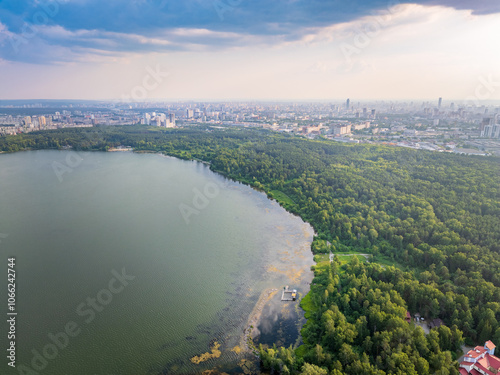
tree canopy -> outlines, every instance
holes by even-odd
[[[89,129],[75,129],[41,132],[0,138],[0,150],[10,152],[29,149],[48,149],[103,150],[120,145],[130,146],[136,150],[160,152],[181,158],[206,161],[214,171],[264,191],[291,212],[299,215],[313,226],[317,234],[311,247],[314,253],[364,253],[372,255],[368,264],[355,257],[344,263],[337,256],[333,262],[321,261],[315,267],[315,277],[309,293],[302,301],[308,320],[302,331],[304,344],[298,348],[259,348],[263,367],[278,374],[458,374],[456,359],[463,340],[472,345],[490,339],[500,346],[500,163],[498,158],[447,154],[371,145],[348,145],[321,139],[315,141],[256,129],[215,129],[210,127],[175,130],[162,130],[143,127],[104,127]],[[428,319],[440,318],[445,325],[432,329],[426,336],[421,328],[405,321],[407,311],[420,314]]]

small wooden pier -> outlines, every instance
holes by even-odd
[[[296,300],[297,292],[295,289],[291,290],[289,290],[289,286],[288,285],[283,289],[282,294],[281,301],[294,301]]]

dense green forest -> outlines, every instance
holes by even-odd
[[[500,347],[500,159],[447,154],[371,145],[348,145],[321,139],[313,141],[256,129],[216,129],[207,127],[175,130],[162,130],[143,127],[104,127],[100,128],[50,131],[0,138],[0,150],[10,152],[29,149],[60,149],[70,147],[76,150],[103,150],[120,145],[132,146],[137,150],[162,152],[180,158],[207,161],[212,170],[261,190],[312,225],[317,234],[311,247],[318,259],[311,291],[301,302],[308,320],[302,331],[304,344],[297,348],[260,348],[262,366],[275,374],[458,374],[457,360],[462,343],[481,344],[490,339]],[[421,328],[405,321],[406,311],[420,314],[427,319],[441,318],[445,325],[431,330],[427,336]],[[357,252],[371,254],[369,264],[353,256],[347,263],[336,257],[332,264],[318,254],[331,252],[336,254]]]

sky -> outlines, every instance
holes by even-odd
[[[424,0],[411,2],[392,0],[347,1],[329,0],[0,0],[0,99],[81,99],[138,101],[159,99],[170,100],[333,100],[349,97],[358,100],[406,100],[443,98],[458,101],[500,100],[500,50],[498,40],[500,33],[500,0]]]

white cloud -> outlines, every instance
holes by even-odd
[[[0,73],[0,81],[8,83],[0,88],[0,97],[15,96],[94,98],[97,92],[101,98],[118,98],[141,80],[144,67],[160,62],[172,72],[167,85],[160,87],[153,97],[180,98],[266,98],[323,99],[347,97],[368,98],[426,98],[440,96],[461,99],[473,94],[479,76],[487,76],[498,71],[499,52],[496,38],[500,33],[500,14],[476,16],[469,11],[436,6],[430,7],[408,4],[350,22],[323,27],[297,30],[294,35],[258,36],[241,33],[182,28],[161,30],[153,35],[128,34],[93,30],[70,31],[58,26],[43,27],[40,32],[41,38],[53,41],[55,45],[43,44],[41,50],[56,56],[61,61],[72,61],[63,69],[8,64],[4,64]],[[346,58],[341,47],[347,43],[355,47],[357,52]],[[368,41],[356,42],[363,31],[369,36]],[[20,85],[15,83],[20,76],[28,85]],[[52,83],[63,78],[65,85]],[[0,23],[0,36],[6,32]],[[491,99],[500,97],[499,89]]]

